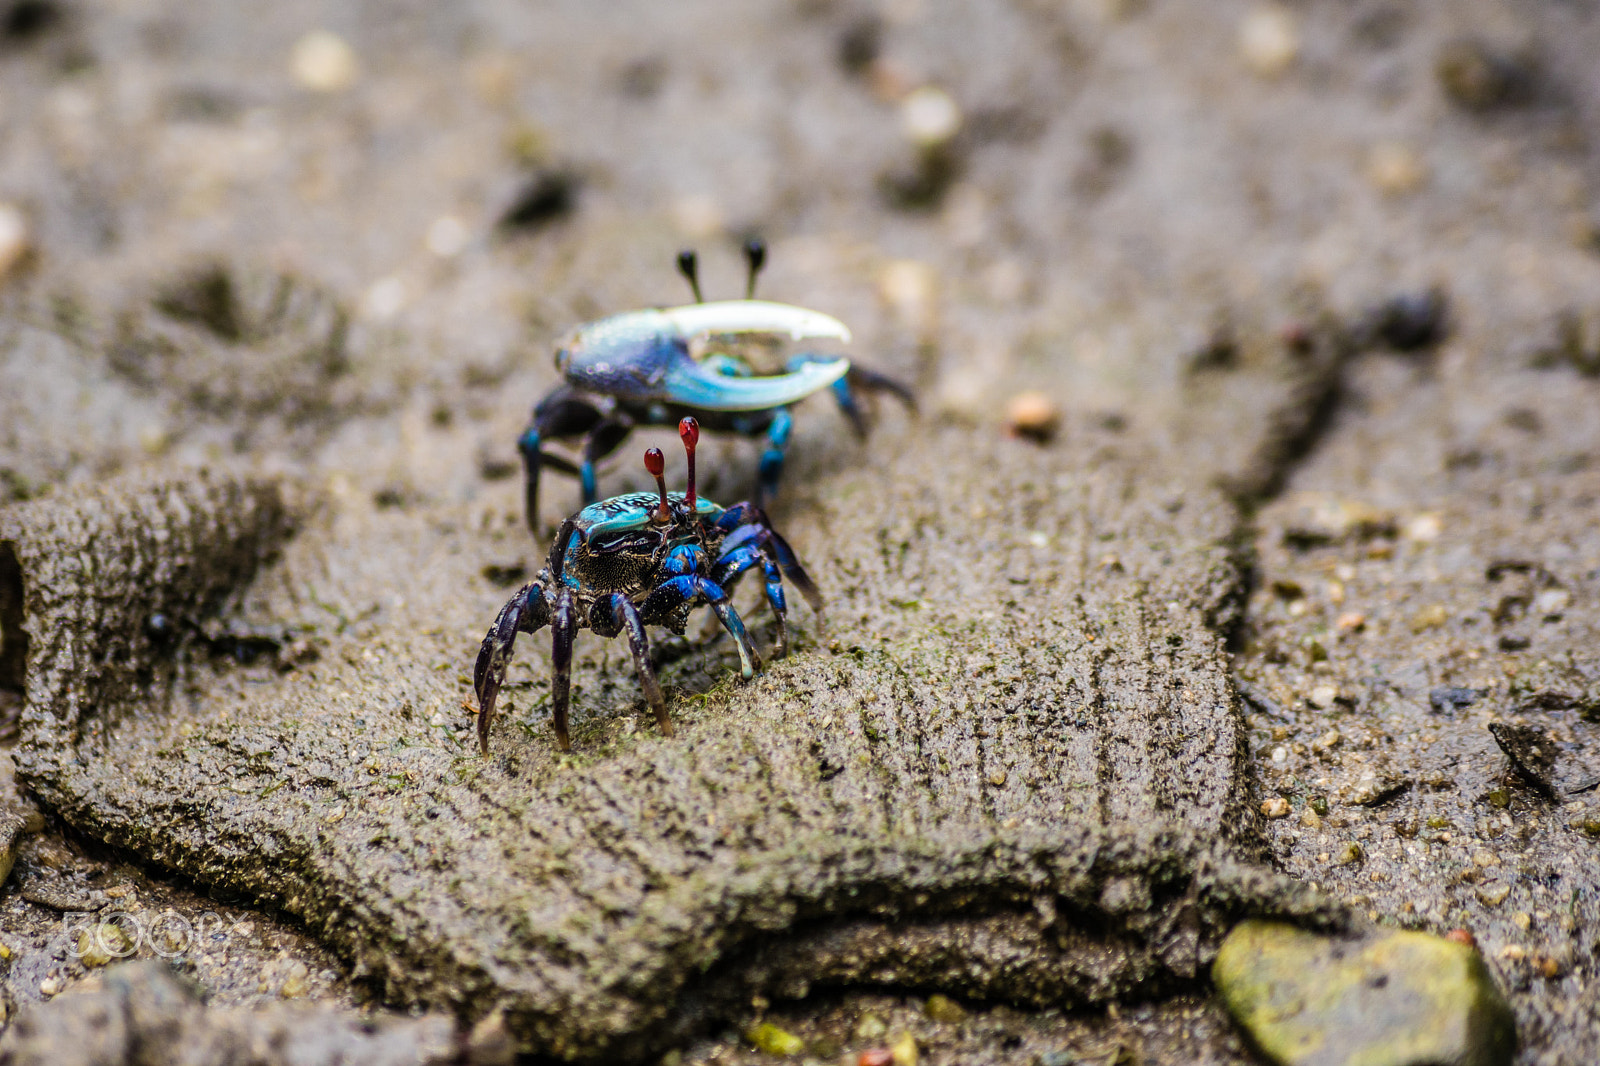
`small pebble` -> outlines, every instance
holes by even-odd
[[[962,118],[959,107],[951,96],[942,89],[932,86],[923,86],[907,95],[901,105],[902,126],[907,137],[920,148],[928,149],[940,147],[952,139],[960,129]]]
[[[1476,939],[1470,930],[1463,928],[1455,928],[1445,934],[1445,939],[1469,947],[1476,949],[1477,945]]]
[[[354,52],[342,38],[328,30],[315,30],[300,38],[292,48],[290,60],[291,73],[295,81],[304,88],[318,92],[336,92],[351,87],[359,76],[358,63]]]
[[[798,1055],[804,1050],[804,1042],[797,1036],[769,1023],[762,1023],[753,1027],[745,1033],[745,1039],[760,1051],[768,1055],[779,1057]]]
[[[888,261],[878,276],[878,289],[880,297],[899,319],[923,334],[930,334],[938,325],[938,280],[936,272],[930,264],[916,260],[902,259]]]
[[[919,1048],[913,1035],[905,1031],[891,1046],[891,1061],[894,1066],[917,1066],[919,1059]]]
[[[1309,696],[1309,701],[1315,708],[1325,710],[1333,705],[1338,698],[1339,692],[1336,686],[1330,685],[1320,685],[1313,688]]]
[[[0,278],[6,276],[22,261],[29,248],[29,236],[27,220],[22,211],[13,204],[0,202]]]
[[[435,220],[428,228],[425,239],[425,245],[431,253],[441,258],[452,258],[460,254],[466,247],[470,239],[470,233],[466,225],[456,216],[446,215]]]
[[[1534,599],[1533,608],[1536,613],[1542,616],[1558,616],[1567,609],[1571,598],[1570,594],[1566,589],[1552,588],[1541,591]]]
[[[1006,416],[1008,431],[1014,436],[1022,437],[1044,444],[1054,437],[1059,428],[1061,415],[1058,405],[1047,395],[1038,391],[1027,391],[1014,395],[1007,403]]]
[[[857,1066],[893,1066],[893,1051],[889,1048],[874,1048],[862,1052],[857,1059]]]
[[[962,1006],[943,994],[934,994],[928,998],[924,1006],[924,1012],[927,1017],[935,1021],[951,1024],[958,1024],[966,1020],[968,1013]]]
[[[1348,632],[1361,632],[1365,627],[1366,618],[1362,612],[1343,612],[1336,618],[1336,627],[1339,631]]]
[[[1477,897],[1485,906],[1498,906],[1507,898],[1510,892],[1510,886],[1502,881],[1479,886],[1474,892]]]
[[[1002,787],[1006,784],[1007,778],[1006,772],[1002,771],[998,771],[988,776],[988,780],[991,785],[995,787]]]
[[[296,961],[290,966],[286,977],[280,990],[280,995],[285,998],[299,998],[307,993],[309,985],[309,972],[307,966],[302,962]]]
[[[854,1037],[858,1040],[867,1041],[878,1039],[887,1033],[887,1024],[882,1018],[872,1012],[868,1012],[863,1014],[857,1022],[853,1032]]]
[[[1366,177],[1378,191],[1387,195],[1401,195],[1412,192],[1421,186],[1427,178],[1427,170],[1419,154],[1409,146],[1398,142],[1383,142],[1373,147],[1369,153],[1366,166]]]
[[[1270,759],[1272,763],[1279,765],[1286,763],[1289,755],[1288,749],[1283,746],[1278,746],[1273,749],[1270,754]]]
[[[1407,538],[1420,543],[1430,542],[1436,540],[1442,531],[1442,521],[1440,515],[1433,513],[1424,513],[1418,515],[1407,524],[1404,531]]]
[[[1308,806],[1303,810],[1299,820],[1301,825],[1306,828],[1313,829],[1320,829],[1322,825],[1322,819],[1313,809]]]
[[[1285,8],[1273,4],[1259,7],[1248,14],[1240,24],[1238,36],[1238,46],[1247,67],[1261,77],[1275,77],[1287,70],[1297,57],[1300,47],[1299,31],[1294,15]]]
[[[1442,605],[1433,605],[1420,610],[1413,615],[1410,624],[1413,633],[1421,633],[1427,630],[1443,626],[1449,619],[1449,611]]]
[[[1364,858],[1364,851],[1358,843],[1349,842],[1339,850],[1333,861],[1337,865],[1351,865],[1361,862]]]
[[[1262,802],[1259,809],[1263,816],[1270,819],[1279,819],[1287,816],[1290,812],[1290,806],[1287,800],[1280,797],[1274,797]]]
[[[39,991],[43,996],[50,997],[59,993],[64,986],[62,981],[59,978],[51,976],[41,980],[39,987]]]

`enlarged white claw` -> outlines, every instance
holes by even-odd
[[[848,327],[834,317],[798,306],[760,300],[733,300],[692,304],[663,310],[662,314],[686,337],[708,334],[757,333],[786,334],[793,340],[825,338],[847,343],[852,338]]]
[[[686,357],[668,368],[663,384],[663,393],[674,403],[715,411],[753,411],[788,406],[838,381],[850,370],[850,361],[845,358],[824,362],[811,362],[800,365],[795,371],[777,375],[739,377],[716,373]]]

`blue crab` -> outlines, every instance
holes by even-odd
[[[532,634],[549,624],[553,631],[552,723],[560,749],[569,750],[570,662],[577,631],[586,627],[607,638],[626,631],[641,686],[664,736],[675,732],[651,661],[645,625],[660,625],[682,635],[691,610],[707,604],[737,644],[743,679],[750,679],[762,665],[730,596],[742,574],[759,566],[764,575],[766,598],[776,618],[776,657],[787,653],[785,578],[820,612],[822,599],[797,557],[757,505],[742,502],[726,509],[696,494],[694,456],[700,430],[694,417],[684,417],[679,426],[688,459],[687,492],[670,494],[665,487],[663,453],[654,447],[645,453],[645,468],[657,481],[658,493],[630,493],[591,504],[563,522],[552,544],[546,567],[504,605],[482,642],[474,672],[480,746],[486,755],[494,709],[518,632]]]
[[[753,239],[744,245],[749,267],[746,300],[702,302],[695,253],[685,250],[678,258],[679,268],[689,282],[697,302],[679,307],[621,313],[579,327],[559,343],[554,360],[565,380],[537,403],[529,426],[517,442],[525,468],[525,505],[528,527],[538,536],[538,495],[542,467],[580,476],[585,505],[599,498],[594,464],[618,449],[636,426],[672,425],[688,415],[709,431],[767,438],[758,473],[757,506],[768,507],[776,492],[792,430],[791,405],[828,387],[859,439],[869,430],[862,399],[887,391],[915,410],[914,396],[905,385],[843,357],[804,352],[789,357],[785,373],[758,375],[747,359],[724,351],[695,356],[690,347],[701,340],[751,334],[848,343],[851,331],[835,317],[796,306],[753,299],[756,279],[765,260],[765,244]],[[572,459],[544,447],[552,441],[577,441],[578,458]]]

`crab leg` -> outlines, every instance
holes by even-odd
[[[685,574],[668,580],[654,589],[639,608],[644,620],[652,624],[667,624],[686,602],[693,603],[698,597],[708,602],[724,627],[734,638],[740,654],[742,678],[749,680],[760,668],[760,659],[753,647],[741,618],[728,600],[728,593],[717,583],[697,574]]]
[[[562,752],[570,751],[570,740],[568,730],[568,712],[570,701],[570,671],[578,620],[576,600],[572,589],[564,585],[558,591],[551,622],[553,630],[552,663],[552,725]]]
[[[775,617],[777,628],[775,658],[785,658],[788,648],[786,622],[787,604],[778,567],[763,549],[754,545],[748,545],[723,554],[718,560],[712,572],[713,579],[731,593],[735,583],[745,571],[759,565],[763,568],[766,579],[765,588],[767,599]]]
[[[481,751],[487,755],[489,734],[498,692],[503,683],[517,633],[522,632],[532,634],[550,622],[550,615],[542,586],[536,582],[523,586],[502,609],[483,640],[474,668],[474,686],[479,705],[477,725]]]
[[[613,637],[623,629],[627,630],[630,648],[643,691],[664,736],[673,737],[674,730],[657,677],[650,662],[648,638],[639,611],[627,597],[620,593],[614,593],[595,602],[590,611],[590,628],[599,636]]]

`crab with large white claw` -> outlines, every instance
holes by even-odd
[[[744,246],[749,266],[746,300],[701,302],[695,253],[681,252],[678,263],[698,302],[673,308],[625,312],[574,329],[558,346],[554,360],[565,381],[541,400],[518,444],[524,462],[526,522],[537,536],[540,476],[545,467],[580,476],[585,504],[598,499],[595,464],[618,448],[636,426],[670,425],[692,416],[704,430],[768,439],[758,473],[757,505],[767,507],[777,490],[792,429],[791,405],[828,388],[858,436],[864,439],[869,425],[862,401],[882,392],[894,395],[914,411],[914,397],[908,388],[843,356],[800,351],[788,358],[784,374],[759,374],[742,355],[725,351],[696,352],[698,342],[748,335],[776,336],[793,342],[824,341],[846,345],[852,337],[844,323],[822,312],[753,298],[756,279],[765,260],[765,245],[754,239]],[[548,443],[577,441],[576,459],[547,449]]]

